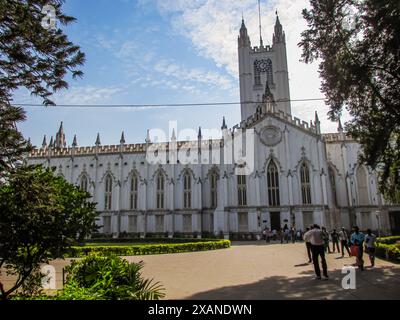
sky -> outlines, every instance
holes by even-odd
[[[258,33],[258,5],[257,0],[67,0],[64,6],[64,12],[77,18],[76,22],[65,28],[65,32],[74,43],[80,46],[86,57],[83,79],[71,80],[69,89],[57,94],[53,99],[58,104],[99,104],[103,105],[130,104],[161,104],[236,102],[240,101],[238,73],[237,38],[243,15],[253,45],[257,45]],[[240,122],[240,105],[228,106],[124,108],[109,108],[25,107],[28,120],[18,125],[25,137],[29,137],[34,145],[40,146],[46,133],[48,140],[56,134],[62,120],[68,145],[72,144],[73,135],[77,135],[78,145],[83,146],[93,145],[99,132],[102,144],[119,144],[122,130],[125,135],[126,143],[143,143],[148,129],[160,128],[168,133],[170,121],[178,121],[178,140],[180,130],[188,128],[196,130],[201,126],[203,130],[221,127],[223,115],[229,128]],[[276,9],[286,34],[291,99],[323,98],[317,64],[308,65],[300,61],[302,51],[297,45],[300,40],[300,34],[307,26],[301,15],[302,9],[308,7],[308,0],[261,0],[262,33],[265,44],[271,44]],[[292,114],[305,121],[314,120],[314,110],[318,111],[323,132],[336,132],[338,124],[328,121],[326,114],[328,110],[323,101],[292,102]],[[37,99],[33,98],[23,89],[14,94],[14,103],[38,103]]]

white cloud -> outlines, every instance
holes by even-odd
[[[123,88],[115,87],[106,87],[84,86],[79,87],[71,87],[68,91],[64,91],[55,95],[54,100],[57,104],[106,104],[107,100],[111,99],[114,95],[123,91]]]
[[[237,38],[241,22],[242,12],[253,45],[257,45],[259,37],[258,24],[258,14],[257,1],[251,0],[234,1],[230,0],[198,0],[194,1],[178,0],[156,0],[156,4],[160,13],[171,20],[171,24],[175,32],[188,38],[192,43],[198,54],[214,61],[217,66],[225,68],[228,73],[234,77],[238,77],[237,44]],[[277,10],[286,35],[291,95],[292,99],[318,98],[324,96],[320,91],[320,83],[317,64],[307,65],[299,61],[301,57],[301,50],[297,45],[300,41],[302,32],[306,27],[306,23],[302,16],[302,10],[310,5],[308,0],[275,0],[266,2],[262,0],[262,13],[263,39],[265,44],[271,44],[274,24],[276,19],[275,10]],[[293,114],[305,120],[313,119],[315,110],[319,111],[323,131],[330,131],[337,126],[329,121],[326,116],[328,109],[323,103],[310,102],[302,105],[294,103],[292,107]],[[178,65],[171,64],[161,66],[166,73],[181,71]],[[148,4],[148,0],[142,0],[142,5]],[[192,76],[196,77],[195,71]]]

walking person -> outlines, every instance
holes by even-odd
[[[367,231],[367,234],[365,238],[365,243],[366,251],[369,256],[370,264],[371,262],[371,267],[374,267],[375,263],[375,254],[376,248],[375,243],[376,239],[376,235],[372,233],[372,232],[369,228]]]
[[[325,252],[328,251],[328,253],[332,253],[331,252],[329,244],[329,233],[327,232],[325,227],[322,227],[322,235],[324,242],[324,248]]]
[[[333,253],[335,253],[336,252],[335,247],[337,248],[338,253],[340,253],[339,244],[339,235],[336,230],[337,229],[333,229],[333,231],[331,233],[331,237],[333,249]]]
[[[342,258],[344,257],[344,249],[345,247],[350,258],[351,254],[349,248],[349,237],[344,227],[343,226],[341,230],[339,233],[339,239],[341,244],[341,248]]]
[[[315,224],[312,230],[308,231],[310,237],[310,241],[312,246],[312,258],[314,266],[314,270],[316,275],[316,280],[321,280],[321,272],[319,264],[319,257],[321,257],[321,262],[323,271],[324,281],[329,279],[327,271],[327,265],[325,255],[325,243],[323,237],[323,232],[317,224]]]
[[[312,261],[312,246],[310,241],[311,235],[309,232],[310,230],[310,228],[306,228],[306,232],[303,236],[304,241],[305,241],[307,253],[309,259],[308,263],[311,263]]]
[[[294,225],[291,229],[291,237],[292,243],[295,243],[296,241],[296,229]]]
[[[281,244],[283,244],[284,238],[284,232],[282,228],[281,228],[278,233],[278,235],[280,239]]]
[[[357,266],[361,269],[359,270],[364,271],[363,249],[363,244],[365,239],[365,235],[361,232],[359,230],[358,226],[353,227],[353,232],[351,236],[351,241],[350,239],[352,246],[353,246],[357,248],[357,253],[356,258]]]

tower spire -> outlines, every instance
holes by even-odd
[[[258,0],[258,4],[259,18],[259,24],[260,40],[260,47],[263,47],[262,32],[261,16],[261,7],[260,0]]]

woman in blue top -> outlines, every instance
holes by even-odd
[[[350,240],[351,244],[358,247],[357,264],[361,271],[365,270],[364,269],[363,250],[363,244],[365,239],[365,235],[361,232],[360,232],[358,227],[356,226],[354,227],[353,228],[353,232]]]

